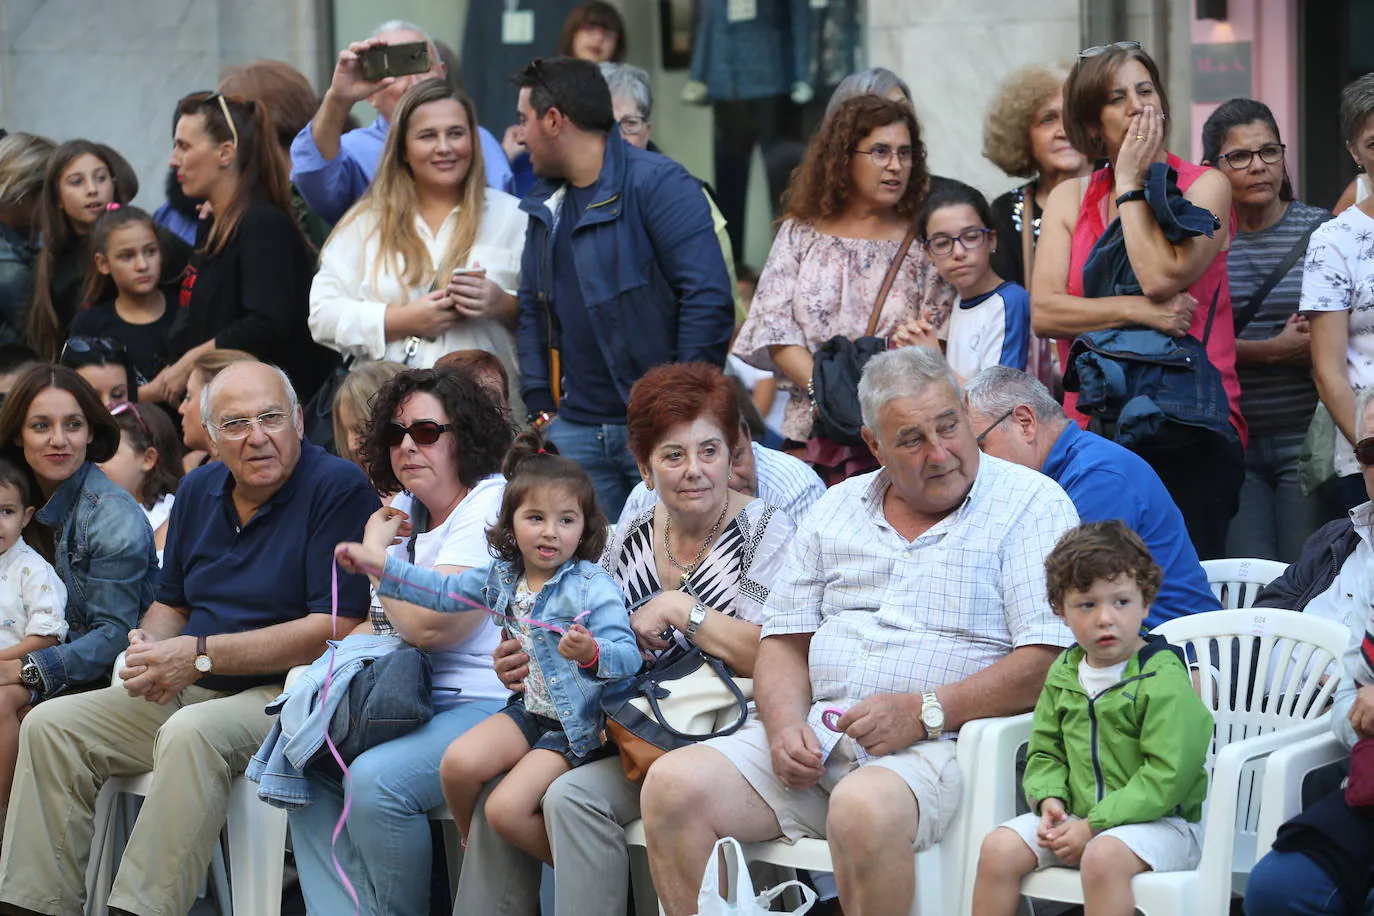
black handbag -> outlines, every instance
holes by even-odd
[[[407,645],[365,662],[362,668],[350,679],[345,694],[330,719],[329,734],[341,758],[350,764],[366,750],[409,733],[429,722],[433,716],[433,663],[429,653]],[[310,760],[310,766],[322,765],[331,772],[337,767],[326,745]]]
[[[873,336],[879,321],[884,304],[898,272],[917,234],[914,223],[901,243],[889,266],[873,306],[864,336],[853,340],[839,334],[824,342],[814,355],[810,392],[816,413],[812,436],[830,440],[840,445],[851,446],[864,446],[860,432],[862,420],[857,391],[864,366],[873,356],[887,349],[887,339]]]

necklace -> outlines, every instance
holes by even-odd
[[[683,573],[682,579],[684,583],[704,558],[712,542],[720,530],[725,520],[729,505],[729,499],[728,495],[720,515],[703,541],[701,546],[696,555],[689,564],[685,565],[678,561],[672,552],[670,539],[671,527],[671,514],[665,513],[664,545],[667,556],[671,563]]]

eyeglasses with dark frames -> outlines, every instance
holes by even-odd
[[[1255,150],[1238,149],[1226,154],[1218,156],[1219,160],[1225,163],[1230,169],[1238,171],[1250,167],[1256,155],[1264,164],[1274,164],[1284,160],[1286,145],[1281,143],[1266,144]]]
[[[941,258],[951,256],[956,242],[967,251],[975,250],[983,246],[992,230],[985,227],[971,227],[962,231],[956,236],[950,236],[942,233],[931,237],[924,242],[924,247],[933,256]]]
[[[1094,46],[1081,50],[1077,56],[1080,61],[1094,57],[1115,50],[1129,51],[1142,49],[1142,45],[1140,41],[1127,40]]]
[[[987,436],[998,426],[1010,417],[1014,411],[1014,407],[1003,413],[977,436],[975,440],[977,445],[981,448]]]
[[[68,352],[79,354],[85,354],[96,353],[106,359],[124,360],[127,351],[121,341],[111,338],[79,335],[70,338],[66,341],[59,357],[59,363],[63,363]]]
[[[870,156],[875,166],[879,168],[885,168],[889,166],[895,156],[899,165],[904,168],[910,166],[914,160],[914,149],[910,146],[904,146],[896,149],[886,144],[876,143],[866,150],[854,148],[851,153]]]

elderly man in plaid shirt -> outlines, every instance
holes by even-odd
[[[938,842],[961,799],[961,782],[953,738],[963,722],[1030,711],[1053,659],[1073,637],[1047,606],[1043,562],[1060,535],[1079,521],[1071,500],[1055,482],[1019,466],[980,453],[957,383],[940,354],[914,346],[881,354],[867,364],[859,390],[866,441],[883,467],[831,488],[806,517],[769,597],[754,680],[760,718],[733,735],[673,752],[654,765],[643,788],[643,811],[654,881],[668,916],[695,913],[698,886],[716,837],[731,835],[747,842],[811,836],[829,839],[843,911],[849,916],[908,913],[914,893],[913,853]]]

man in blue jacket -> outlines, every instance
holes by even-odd
[[[723,367],[734,323],[732,291],[709,210],[699,184],[679,163],[624,143],[616,129],[610,92],[595,63],[573,59],[539,59],[517,74],[519,130],[539,181],[520,206],[532,216],[522,263],[517,339],[523,401],[562,454],[579,462],[590,475],[607,516],[616,517],[641,475],[627,447],[626,406],[631,386],[650,368],[668,362],[704,361]]]
[[[965,395],[980,448],[988,454],[1037,470],[1055,480],[1070,496],[1083,522],[1119,519],[1139,535],[1164,571],[1164,581],[1145,621],[1148,629],[1173,618],[1202,611],[1218,610],[1220,605],[1210,588],[1180,512],[1155,471],[1134,452],[1073,424],[1042,383],[1021,371],[1001,366],[985,369],[965,384]]]

